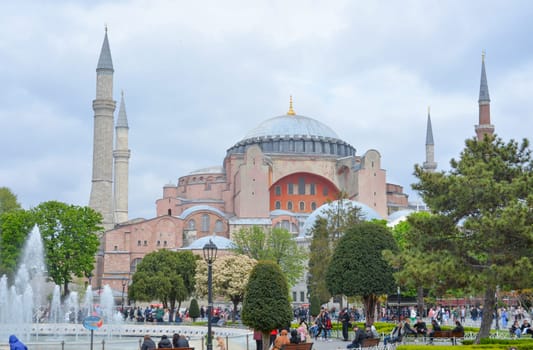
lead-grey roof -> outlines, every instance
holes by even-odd
[[[99,61],[98,59],[97,71],[102,70],[107,70],[113,72],[114,72],[111,54],[108,39],[107,33],[107,29],[106,28],[105,35],[100,54]]]
[[[426,143],[426,145],[434,145],[434,142],[432,130],[431,118],[429,113],[428,111],[427,124]]]
[[[196,212],[203,211],[207,211],[212,212],[220,216],[221,217],[226,217],[226,216],[223,212],[216,208],[206,205],[198,205],[186,209],[178,216],[179,218],[184,220],[190,215]]]
[[[480,85],[479,101],[477,102],[490,102],[490,100],[488,86],[485,68],[484,56],[482,62],[481,78]]]
[[[203,248],[205,244],[206,244],[210,241],[216,245],[218,249],[226,250],[235,248],[235,244],[230,240],[221,236],[211,235],[209,236],[205,236],[194,241],[190,245],[181,249],[186,250],[198,250]]]
[[[339,139],[338,135],[330,128],[326,125],[314,119],[299,115],[282,115],[264,121],[245,135],[244,140],[257,137],[274,136],[293,136],[295,135],[321,137]]]
[[[121,99],[119,111],[117,120],[116,127],[127,128],[128,128],[128,123],[125,105],[124,97],[124,93],[122,91],[121,95]]]
[[[378,220],[383,219],[375,210],[365,204],[357,201],[347,200],[342,200],[342,204],[340,200],[337,200],[332,202],[324,204],[311,213],[306,220],[299,235],[301,237],[310,236],[312,233],[312,229],[316,221],[319,216],[325,217],[325,216],[328,211],[333,212],[337,211],[337,208],[342,205],[349,205],[356,206],[360,208],[360,213],[362,214],[365,221]]]

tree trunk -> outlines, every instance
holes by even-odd
[[[419,286],[418,288],[417,286],[417,306],[418,316],[423,317],[427,316],[425,314],[424,295],[424,291],[423,286]]]
[[[495,309],[495,305],[496,301],[495,296],[496,288],[493,286],[488,286],[485,291],[483,307],[482,321],[480,327],[479,333],[477,335],[474,343],[479,344],[481,339],[489,337],[491,327],[493,320],[493,310]]]
[[[363,296],[363,301],[365,308],[365,313],[366,323],[369,324],[373,324],[375,320],[375,312],[377,301],[377,296],[374,294],[369,294],[371,295]]]
[[[270,332],[266,333],[263,332],[262,335],[262,339],[263,345],[262,349],[264,350],[268,350],[270,346]]]
[[[236,320],[236,314],[238,305],[240,301],[238,298],[234,298],[236,299],[232,299],[233,304],[232,321],[234,324]]]

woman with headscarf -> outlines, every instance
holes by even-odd
[[[10,335],[9,340],[10,350],[28,350],[27,346],[20,341],[15,335]]]

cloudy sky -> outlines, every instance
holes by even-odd
[[[465,139],[473,136],[478,116],[478,100],[482,50],[486,50],[486,63],[493,121],[498,135],[505,139],[532,139],[533,59],[533,5],[528,1],[339,1],[334,0],[208,1],[149,0],[85,1],[22,1],[4,1],[0,6],[0,186],[9,186],[25,209],[51,199],[79,205],[88,205],[91,180],[93,109],[92,101],[95,97],[95,70],[107,23],[115,74],[115,98],[118,102],[123,89],[130,128],[130,217],[152,217],[155,213],[155,200],[162,195],[162,186],[196,169],[222,164],[226,150],[262,121],[287,112],[289,96],[293,94],[295,111],[329,125],[344,140],[352,144],[360,155],[372,147],[382,154],[382,167],[387,170],[387,182],[402,184],[413,202],[418,197],[410,188],[414,163],[423,163],[427,109],[430,104],[437,160],[440,170],[449,169],[449,160],[459,155]]]

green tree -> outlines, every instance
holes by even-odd
[[[242,311],[242,323],[255,330],[261,331],[263,335],[263,350],[267,350],[269,346],[269,337],[271,330],[283,327],[288,327],[293,318],[291,307],[289,300],[289,289],[287,281],[284,274],[277,263],[270,261],[259,261],[253,269],[250,275],[248,284],[245,292]]]
[[[426,229],[421,230],[417,224],[429,218],[430,214],[426,212],[417,212],[411,214],[406,221],[401,222],[392,229],[392,234],[398,245],[399,249],[398,253],[387,252],[384,255],[387,261],[394,267],[396,280],[403,290],[408,289],[415,290],[417,298],[417,306],[420,311],[425,310],[424,301],[424,289],[432,290],[436,294],[440,293],[435,288],[435,264],[442,264],[442,260],[426,253],[432,250],[435,243],[432,239],[433,235],[429,234],[431,226]]]
[[[249,275],[257,261],[245,255],[227,255],[219,257],[214,263],[212,268],[213,274],[212,286],[214,294],[230,300],[233,304],[233,309],[232,320],[235,321],[235,317],[238,304],[243,301],[245,289],[248,282]],[[207,287],[207,264],[204,260],[200,260],[197,265],[196,272],[196,293],[200,296],[206,296],[208,292]]]
[[[82,207],[54,201],[49,201],[40,204],[32,210],[41,233],[46,256],[46,263],[48,270],[48,276],[54,283],[63,287],[63,296],[69,295],[68,287],[74,276],[79,277],[87,276],[94,268],[95,257],[99,244],[97,233],[102,231],[101,223],[102,219],[101,215],[89,207]]]
[[[147,301],[160,300],[165,308],[176,309],[176,301],[180,309],[181,303],[189,297],[194,292],[195,278],[194,280],[197,258],[191,251],[181,251],[177,252],[166,250],[159,250],[154,252],[147,254],[137,266],[137,270],[132,277],[132,283],[129,289],[128,294],[129,298],[139,301]]]
[[[6,187],[0,187],[0,215],[6,212],[14,210],[21,209],[21,206],[18,201],[16,195],[12,193],[10,189]]]
[[[441,275],[448,276],[452,274],[467,287],[484,295],[484,311],[490,313],[495,307],[495,293],[498,288],[505,290],[531,287],[531,276],[533,252],[533,164],[527,139],[520,144],[512,140],[506,144],[498,137],[486,136],[480,141],[473,139],[468,140],[459,160],[452,159],[450,172],[427,173],[419,166],[415,166],[415,174],[420,181],[412,187],[419,191],[425,202],[435,214],[429,219],[432,229],[433,248],[427,254],[448,258],[449,264],[444,264],[435,271],[435,278],[440,279]],[[489,335],[492,317],[483,317],[476,342]],[[422,221],[422,229],[429,227],[428,221]]]
[[[329,233],[327,228],[328,224],[326,219],[318,216],[313,228],[313,237],[310,244],[310,252],[308,264],[308,279],[307,283],[311,298],[315,297],[320,305],[328,301],[331,297],[331,295],[326,284],[325,276],[326,276],[327,267],[331,258],[331,250],[329,238]]]
[[[342,237],[348,228],[353,226],[362,221],[364,218],[359,207],[355,205],[352,201],[348,200],[345,192],[340,192],[337,197],[338,199],[330,204],[317,218],[313,227],[308,264],[308,280],[307,282],[311,295],[316,295],[319,299],[321,303],[327,302],[332,296],[327,288],[325,279],[327,267],[338,240]]]
[[[381,224],[370,222],[361,222],[348,229],[339,241],[334,252],[326,274],[326,282],[331,294],[343,294],[349,296],[361,296],[365,307],[365,315],[368,323],[373,323],[375,310],[380,295],[392,293],[396,284],[393,277],[393,269],[383,257],[383,251],[397,251],[397,246],[390,231]]]
[[[5,274],[11,281],[13,279],[21,253],[25,242],[32,228],[35,224],[34,216],[32,212],[21,209],[16,210],[10,210],[0,214],[0,276]]]
[[[193,320],[194,323],[199,316],[200,318],[200,309],[198,303],[199,302],[195,299],[192,299],[189,306],[189,315]]]
[[[290,286],[295,285],[302,275],[304,270],[304,263],[307,256],[303,248],[298,246],[291,233],[284,229],[276,228],[266,231],[256,225],[251,228],[239,230],[234,236],[233,240],[235,244],[234,253],[246,255],[256,260],[271,260],[277,263],[285,274],[288,282]]]

